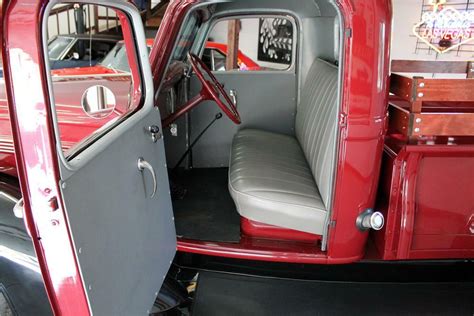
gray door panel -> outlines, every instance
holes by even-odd
[[[145,128],[154,124],[160,126],[159,111],[149,110],[148,116],[129,125],[119,137],[97,150],[95,156],[67,179],[63,191],[63,195],[80,267],[93,313],[97,315],[130,315],[145,314],[151,307],[167,272],[176,250],[176,237],[169,188],[163,139],[154,144]],[[151,199],[153,184],[151,174],[146,170],[140,172],[136,164],[141,156],[153,166],[158,182],[156,195]]]
[[[231,72],[214,72],[216,78],[225,85],[226,92],[232,89],[237,90],[238,110],[242,119],[242,124],[238,126],[233,123],[225,116],[214,124],[212,128],[206,133],[193,149],[193,167],[215,167],[228,166],[230,150],[233,136],[241,128],[255,128],[290,135],[294,134],[294,118],[296,107],[296,77],[293,72],[267,71],[241,72],[233,71]],[[201,104],[191,112],[192,140],[197,136],[220,110],[214,102],[208,101]],[[191,96],[197,94],[202,85],[194,75],[191,79]]]

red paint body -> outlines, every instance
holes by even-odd
[[[383,174],[380,193],[378,201],[378,209],[383,212],[387,221],[385,227],[380,231],[374,234],[375,245],[382,258],[386,260],[425,259],[436,258],[474,258],[474,181],[474,145],[465,144],[447,145],[407,145],[395,139],[390,139],[385,147],[383,163]]]
[[[101,65],[93,65],[95,66],[87,67],[80,67],[72,68],[56,69],[51,71],[52,76],[82,76],[93,75],[114,74],[121,73],[121,71],[105,67]]]
[[[339,143],[335,190],[331,220],[336,224],[330,225],[328,245],[328,260],[342,260],[346,258],[363,258],[368,234],[358,230],[354,223],[358,215],[374,205],[377,189],[386,122],[389,74],[389,47],[391,23],[391,1],[344,0],[339,3],[343,19],[345,29],[351,29],[352,37],[345,36],[343,65],[344,65],[342,96],[342,115],[339,126],[340,143]]]
[[[326,253],[321,251],[312,243],[264,239],[248,238],[242,237],[239,243],[211,242],[190,240],[182,238],[178,239],[178,251],[200,254],[231,258],[276,262],[311,263],[323,264],[332,263],[347,263],[352,262],[356,259],[350,258],[339,262],[335,261],[329,262]]]
[[[57,179],[59,180],[58,157],[54,149],[55,139],[52,122],[52,111],[50,105],[44,54],[42,49],[41,24],[47,1],[28,0],[10,1],[4,11],[4,46],[3,54],[4,76],[14,140],[17,170],[24,202],[24,217],[27,228],[31,235],[47,292],[53,310],[56,315],[86,315],[90,313],[76,258]],[[58,198],[58,210],[52,211],[48,201],[53,198]]]

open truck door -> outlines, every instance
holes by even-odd
[[[152,307],[176,251],[176,238],[163,142],[160,131],[161,125],[160,112],[154,108],[153,83],[141,17],[134,6],[127,2],[118,0],[96,1],[53,1],[19,0],[9,2],[5,12],[4,53],[5,76],[19,176],[24,202],[24,219],[33,241],[50,301],[55,314],[135,315],[147,313]],[[96,12],[99,16],[108,11],[115,12],[117,26],[122,29],[130,71],[119,75],[100,78],[76,78],[72,80],[54,80],[50,75],[47,46],[48,34],[48,18],[51,11],[57,9],[58,15],[68,9],[86,11],[87,6],[100,5]],[[62,134],[77,132],[79,126],[87,126],[92,133],[76,144],[61,143]],[[57,115],[58,111],[70,111],[70,122],[59,129]]]

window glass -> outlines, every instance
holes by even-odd
[[[284,70],[289,69],[293,62],[295,54],[295,37],[293,23],[289,18],[283,17],[257,17],[253,18],[245,18],[234,20],[222,20],[215,24],[209,35],[203,55],[203,59],[210,68],[216,71],[236,70],[243,71]]]
[[[187,55],[191,48],[194,43],[194,40],[199,29],[200,24],[200,20],[197,14],[192,14],[184,26],[184,28],[181,33],[178,41],[177,46],[174,51],[172,59],[176,61],[184,61],[187,57]]]
[[[215,71],[225,71],[226,69],[226,57],[221,51],[214,49],[212,49],[211,52],[213,67],[211,68]]]
[[[47,24],[57,26],[53,29],[48,28],[48,33],[54,40],[50,42],[47,48],[51,64],[52,88],[57,115],[59,132],[62,146],[66,156],[71,156],[105,133],[140,106],[141,99],[140,75],[137,67],[129,67],[137,64],[136,49],[125,49],[136,43],[128,43],[123,40],[122,23],[129,23],[126,15],[104,6],[64,4],[53,7],[49,19],[60,22]],[[63,60],[54,61],[52,57],[60,56],[57,52],[64,40],[73,38],[74,44]],[[55,34],[62,33],[68,30],[83,30],[83,34]],[[71,19],[72,15],[86,17],[86,19]],[[112,38],[105,38],[101,33],[113,34]],[[61,16],[69,14],[69,18]],[[98,24],[88,25],[93,22]]]
[[[209,48],[205,48],[202,58],[203,62],[213,71],[225,71],[226,63],[226,56],[220,51],[216,49]]]

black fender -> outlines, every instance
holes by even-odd
[[[0,175],[0,315],[52,315],[52,311],[49,302],[36,256],[32,241],[26,230],[25,225],[22,218],[16,217],[13,211],[14,204],[21,198],[20,190],[16,179],[8,176]]]
[[[16,216],[13,211],[14,206],[21,197],[19,186],[15,178],[0,174],[0,315],[53,315],[47,295],[32,241],[26,229],[23,219]],[[188,294],[175,278],[167,276],[153,306],[152,315],[164,315],[170,312],[173,314],[176,309],[189,303]]]

